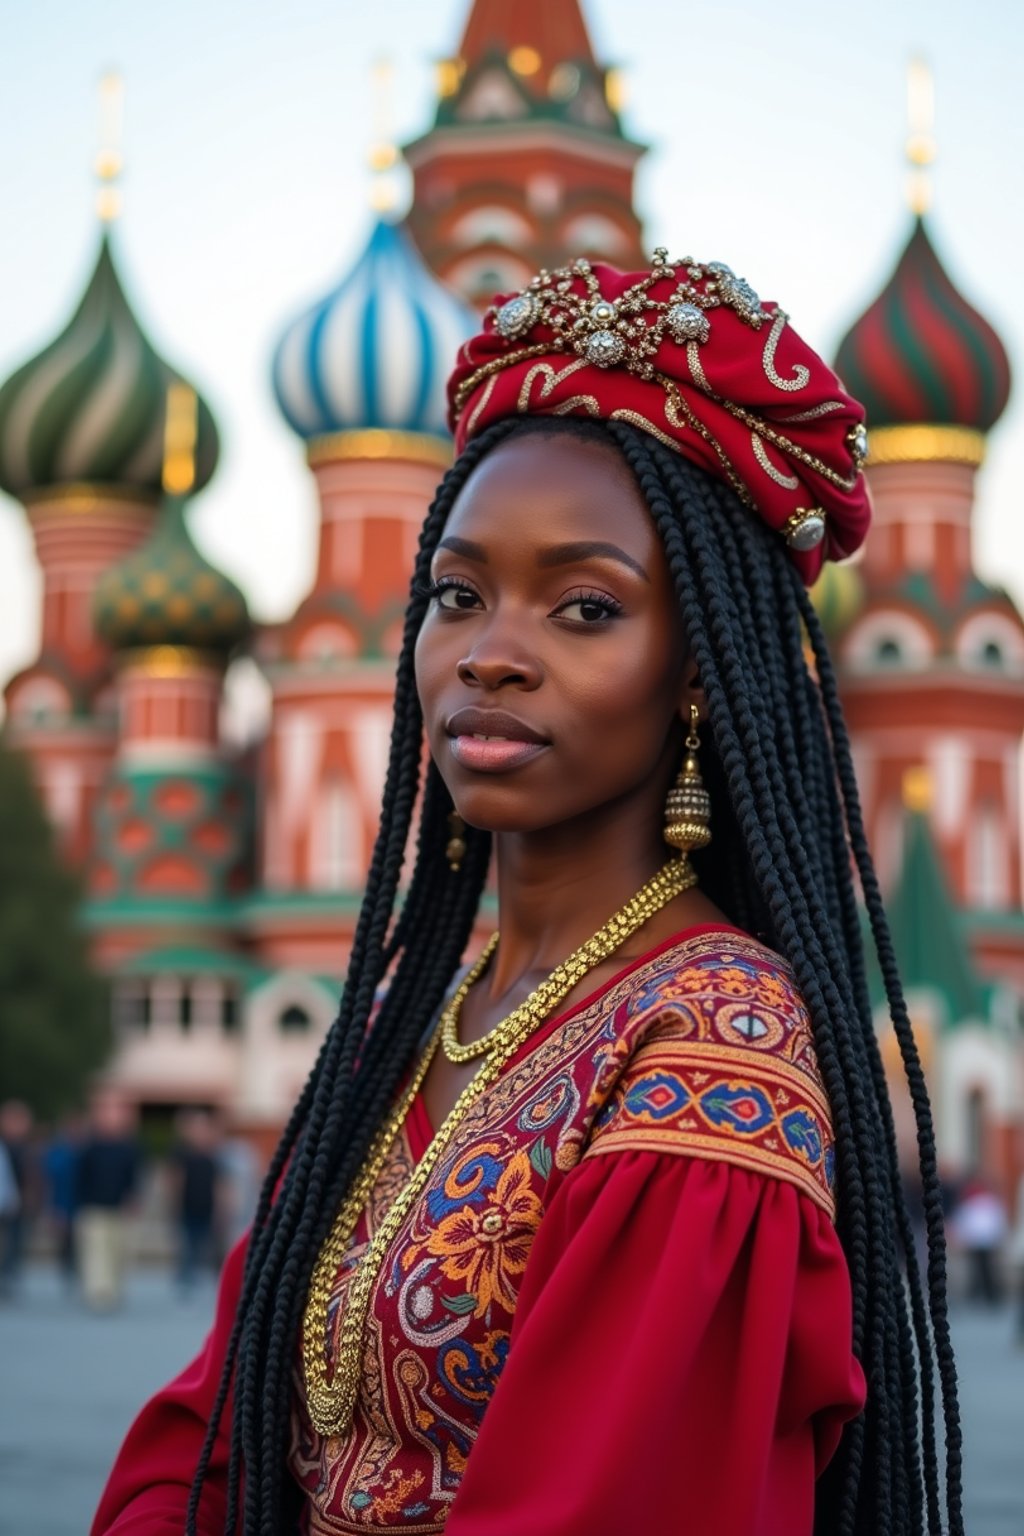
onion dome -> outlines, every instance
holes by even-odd
[[[164,503],[157,525],[144,545],[103,574],[96,589],[93,614],[98,633],[117,650],[156,646],[181,646],[228,654],[249,630],[247,605],[240,589],[201,555],[192,541],[185,520],[186,500],[181,497],[169,497]]]
[[[278,345],[273,364],[273,383],[279,406],[293,430],[306,439],[352,430],[378,429],[429,434],[447,438],[445,386],[459,347],[477,328],[477,316],[428,271],[405,228],[382,219],[376,223],[364,252],[341,283],[291,325]]]
[[[181,377],[160,357],[140,327],[126,299],[114,262],[107,233],[103,236],[94,272],[69,325],[38,355],[18,369],[0,388],[0,487],[17,497],[46,488],[79,482],[133,488],[156,495],[160,493],[165,403],[169,386]],[[197,487],[207,484],[218,458],[218,433],[210,410],[200,402],[196,457]]]
[[[1010,390],[1010,370],[1006,352],[996,332],[956,289],[938,258],[922,218],[916,218],[907,244],[887,285],[843,339],[834,364],[847,389],[866,406],[868,430],[922,423],[986,434],[1004,411]]]

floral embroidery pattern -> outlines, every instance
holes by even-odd
[[[487,1204],[478,1208],[468,1205],[444,1218],[427,1240],[427,1252],[442,1258],[441,1273],[464,1288],[475,1299],[474,1317],[485,1316],[493,1302],[514,1313],[517,1295],[514,1279],[524,1272],[532,1241],[543,1211],[541,1200],[530,1186],[535,1173],[526,1152],[516,1153],[500,1176]]]

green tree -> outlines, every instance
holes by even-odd
[[[0,1101],[12,1097],[25,1100],[40,1118],[49,1119],[81,1103],[89,1076],[105,1061],[111,1046],[108,988],[92,966],[80,920],[82,889],[63,862],[24,757],[0,745]]]

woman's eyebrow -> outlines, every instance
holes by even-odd
[[[438,541],[437,549],[447,549],[465,558],[481,563],[489,563],[487,554],[483,546],[471,541],[455,536],[450,536]]]
[[[537,555],[537,564],[541,567],[549,567],[580,562],[589,558],[605,558],[614,560],[624,565],[646,581],[650,579],[647,573],[635,559],[613,543],[597,541],[579,541],[556,545],[542,551]]]
[[[649,582],[649,575],[634,558],[613,543],[600,541],[575,541],[552,546],[539,552],[537,556],[537,567],[546,568],[577,563],[590,558],[603,558],[615,560]],[[452,535],[439,541],[437,549],[446,549],[465,558],[484,564],[490,563],[484,547],[476,542]]]

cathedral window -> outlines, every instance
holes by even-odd
[[[965,668],[990,672],[1024,671],[1024,628],[1016,618],[1004,613],[983,610],[968,617],[961,627],[956,640],[957,658]]]
[[[881,610],[866,615],[852,626],[843,642],[842,651],[843,660],[853,671],[898,670],[911,671],[925,669],[933,659],[936,647],[933,635],[926,623],[915,615],[899,610]]]
[[[223,1033],[234,1033],[238,1026],[238,1010],[236,993],[226,988],[220,1002],[220,1020]]]
[[[501,206],[491,205],[473,209],[456,221],[452,230],[452,239],[457,244],[471,246],[491,243],[517,245],[529,242],[532,238],[532,230],[528,222],[520,214]]]
[[[991,801],[978,805],[974,817],[973,834],[968,843],[969,900],[975,905],[987,910],[997,910],[1007,907],[1010,898],[1008,861],[1004,825],[999,806]]]
[[[300,1033],[308,1031],[312,1022],[309,1012],[298,1004],[292,1004],[283,1010],[279,1016],[278,1022],[279,1028],[283,1033]]]

